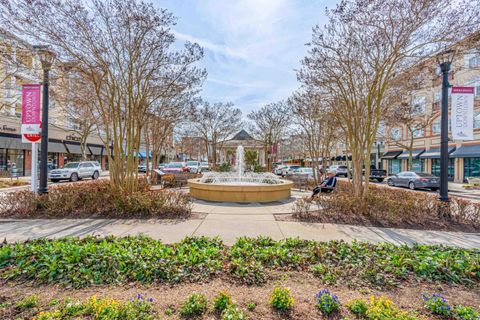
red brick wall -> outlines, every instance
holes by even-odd
[[[31,175],[32,159],[32,152],[29,150],[25,150],[24,153],[24,174],[27,175]]]
[[[58,157],[58,167],[62,167],[64,164],[64,154],[59,154]]]

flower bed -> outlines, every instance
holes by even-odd
[[[107,180],[99,180],[72,184],[60,185],[49,189],[49,193],[40,196],[30,191],[24,190],[5,194],[0,204],[0,217],[19,218],[90,218],[94,217],[107,218],[187,218],[191,213],[191,201],[188,195],[183,193],[163,190],[153,191],[141,180],[140,190],[132,194],[126,194],[112,188]]]
[[[381,288],[395,286],[410,280],[423,280],[472,286],[480,284],[480,251],[438,246],[397,246],[389,244],[348,243],[335,241],[329,242],[319,242],[294,239],[275,241],[269,238],[241,238],[231,247],[226,247],[219,239],[199,238],[187,238],[177,244],[167,245],[146,236],[119,238],[69,238],[57,240],[38,240],[14,244],[2,244],[0,248],[0,277],[12,280],[32,280],[38,283],[59,283],[67,286],[84,287],[96,284],[115,284],[135,282],[143,283],[197,281],[225,276],[240,283],[259,284],[266,282],[277,271],[287,271],[308,272],[327,284],[343,283],[353,287],[366,286]]]
[[[431,296],[439,299],[442,308],[432,306],[428,299],[423,302],[422,295],[414,292],[406,300],[377,293],[356,293],[350,294],[339,288],[334,288],[335,294],[328,289],[322,289],[315,295],[310,285],[303,290],[297,286],[293,291],[289,287],[279,286],[273,288],[253,288],[249,291],[261,291],[265,297],[259,299],[256,294],[245,299],[237,286],[234,296],[222,290],[215,296],[216,289],[202,290],[205,294],[198,291],[188,292],[188,288],[174,288],[177,300],[165,302],[170,296],[165,297],[155,288],[149,288],[147,294],[140,293],[132,294],[123,289],[111,292],[116,298],[104,294],[101,298],[96,294],[78,298],[55,295],[54,299],[33,294],[29,294],[24,297],[4,297],[0,307],[0,317],[11,319],[59,320],[70,319],[82,319],[103,320],[107,319],[126,320],[181,319],[206,319],[233,320],[256,319],[341,319],[386,320],[425,320],[437,319],[476,320],[480,319],[480,311],[471,301],[467,304],[450,306],[442,295],[435,294]],[[219,297],[222,301],[221,308],[217,308]]]
[[[480,204],[453,197],[450,198],[450,203],[446,205],[438,200],[438,196],[429,193],[413,192],[408,190],[396,189],[371,185],[370,190],[364,201],[359,200],[353,196],[353,186],[349,183],[339,180],[336,191],[326,195],[322,194],[310,203],[308,198],[297,200],[293,210],[292,218],[303,221],[387,227],[465,231],[480,231]]]

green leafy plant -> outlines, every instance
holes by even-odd
[[[218,167],[218,171],[221,172],[229,172],[231,171],[231,167],[230,163],[226,162],[223,163]]]
[[[26,297],[16,303],[16,308],[20,309],[21,310],[31,309],[37,306],[38,304],[38,296],[36,295],[32,295],[27,297]]]
[[[250,311],[252,311],[256,309],[257,305],[257,303],[252,301],[253,302],[248,302],[247,305],[247,309]]]
[[[360,316],[364,317],[365,316],[368,309],[368,307],[366,301],[362,299],[354,299],[356,300],[349,301],[348,305],[347,303],[347,308],[353,313]]]
[[[476,311],[471,307],[458,305],[453,308],[453,312],[455,319],[464,320],[480,320],[480,312]]]
[[[366,318],[369,320],[417,320],[417,317],[407,312],[401,311],[391,300],[387,298],[382,296],[377,297],[372,295],[367,305],[368,307],[365,313]]]
[[[445,316],[450,316],[452,313],[452,308],[448,303],[447,301],[442,295],[438,294],[434,294],[430,295],[423,295],[423,298],[425,306],[428,310],[434,314]]]
[[[207,311],[208,306],[208,302],[206,297],[202,294],[191,294],[187,299],[180,307],[180,315],[186,318],[190,318],[202,315]]]
[[[229,304],[223,311],[221,315],[221,320],[244,320],[245,318],[245,316],[243,312],[234,304]]]
[[[272,308],[278,311],[285,312],[291,311],[293,309],[294,303],[294,299],[291,294],[290,288],[286,288],[276,287],[273,291],[270,298],[270,304]]]
[[[227,307],[233,303],[232,300],[232,299],[229,293],[225,291],[222,291],[218,293],[214,300],[214,308],[217,312],[221,312],[227,308]]]
[[[340,302],[338,298],[335,294],[331,294],[328,289],[326,290],[322,290],[317,293],[316,298],[316,305],[319,310],[325,315],[329,315],[340,310]]]

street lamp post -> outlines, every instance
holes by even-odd
[[[42,105],[42,119],[41,142],[40,167],[40,180],[38,192],[41,194],[48,193],[47,181],[48,177],[48,168],[47,164],[48,160],[48,119],[49,97],[49,72],[56,56],[47,46],[40,46],[33,46],[40,58],[43,71],[43,82]]]
[[[437,55],[437,59],[442,75],[442,83],[441,128],[441,138],[440,161],[440,201],[447,202],[449,201],[448,194],[448,168],[449,164],[448,145],[448,90],[450,86],[448,76],[454,56],[454,50],[446,50]]]

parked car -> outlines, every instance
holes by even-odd
[[[290,175],[306,176],[308,180],[313,180],[314,178],[313,173],[313,169],[309,167],[300,167],[300,168],[292,170],[292,172]]]
[[[138,166],[138,172],[141,173],[146,173],[147,166],[144,164],[142,164]],[[152,164],[150,163],[149,163],[149,169],[151,172],[152,168]]]
[[[333,165],[328,168],[329,172],[331,170],[336,172],[336,176],[341,176],[348,177],[349,174],[347,166],[341,165]],[[351,176],[351,171],[350,174]]]
[[[302,166],[298,165],[287,165],[286,167],[282,169],[282,174],[280,175],[285,176],[289,174],[292,174],[294,170],[298,169]]]
[[[169,163],[161,170],[165,173],[176,173],[189,172],[189,170],[185,163],[181,162],[172,162],[170,163]]]
[[[200,167],[201,165],[201,170],[202,172],[206,172],[210,170],[210,167],[208,162],[201,162]]]
[[[420,188],[426,188],[430,189],[434,191],[438,190],[440,186],[440,179],[432,174],[426,173],[418,173],[409,171],[405,171],[394,175],[387,178],[387,184],[390,186],[408,187],[412,190]]]
[[[277,175],[281,175],[283,174],[283,170],[288,168],[288,166],[284,165],[278,165],[274,168],[273,173]]]
[[[186,165],[189,170],[189,172],[194,173],[201,173],[202,169],[201,167],[201,163],[198,161],[188,161],[187,160]]]
[[[66,164],[60,169],[55,169],[50,171],[49,175],[49,179],[53,182],[57,182],[61,180],[69,180],[73,182],[86,178],[98,179],[102,171],[100,164],[96,161],[83,161],[79,162],[71,162]]]
[[[386,177],[387,173],[386,170],[376,168],[375,165],[371,165],[370,168],[369,180],[376,180],[381,183],[382,182],[383,182]],[[363,166],[362,173],[364,176],[365,174],[365,166]]]
[[[164,163],[162,163],[158,165],[158,169],[161,170],[164,168],[166,168],[164,167],[168,164]]]

